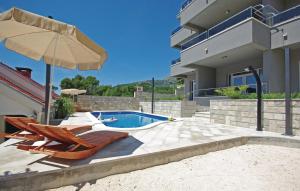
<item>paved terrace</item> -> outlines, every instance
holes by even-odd
[[[265,132],[257,132],[252,129],[242,128],[217,124],[212,124],[207,121],[200,121],[193,118],[188,118],[180,121],[164,123],[150,129],[130,131],[130,136],[127,138],[112,144],[88,159],[75,161],[50,158],[41,154],[31,154],[25,151],[19,150],[13,145],[14,140],[10,140],[0,145],[0,180],[4,178],[11,178],[21,176],[26,176],[33,175],[40,172],[51,171],[57,172],[57,170],[70,169],[67,167],[80,167],[93,164],[100,163],[106,164],[109,161],[114,161],[117,159],[122,159],[137,156],[144,156],[150,153],[158,153],[162,151],[175,150],[178,148],[182,148],[237,138],[247,136],[276,137],[282,138],[284,137],[293,141],[300,141],[299,137],[288,138],[277,133]],[[74,117],[71,117],[62,123],[66,124],[92,124],[96,121],[91,120],[87,113],[76,113]],[[93,130],[100,130],[105,128],[98,125],[94,125]]]

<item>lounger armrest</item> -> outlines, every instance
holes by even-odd
[[[58,127],[64,128],[75,134],[80,134],[90,130],[92,130],[92,126],[90,125],[62,125]]]

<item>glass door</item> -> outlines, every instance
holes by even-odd
[[[239,73],[231,74],[231,86],[238,86],[247,85],[249,86],[248,90],[251,94],[252,93],[256,92],[256,80],[252,73],[250,72],[243,72]],[[257,69],[258,74],[262,77],[262,69]]]
[[[194,97],[195,83],[195,81],[193,80],[191,80],[189,85],[190,89],[190,93],[189,100],[195,100],[193,99]]]

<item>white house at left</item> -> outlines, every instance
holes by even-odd
[[[32,70],[30,68],[26,68],[16,67],[15,69],[10,67],[4,63],[0,62],[0,132],[5,131],[4,126],[3,116],[9,115],[16,116],[28,116],[36,118],[40,121],[42,117],[43,113],[45,96],[45,87],[35,81],[31,78],[31,74]],[[54,99],[59,97],[57,94],[53,93],[52,96]]]

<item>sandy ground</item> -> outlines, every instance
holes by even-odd
[[[245,190],[253,191],[256,190],[272,191],[277,190],[287,191],[294,190],[300,190],[300,149],[287,148],[274,146],[252,145],[246,145],[191,158],[168,164],[124,174],[115,175],[80,185],[76,185],[64,187],[54,190],[63,191],[76,191],[74,190],[88,191],[92,190],[97,191],[107,190],[112,191],[124,190],[128,191],[135,190],[153,190],[157,191],[161,190],[165,191],[172,190],[193,190],[197,191],[202,190],[220,190],[224,191]]]

